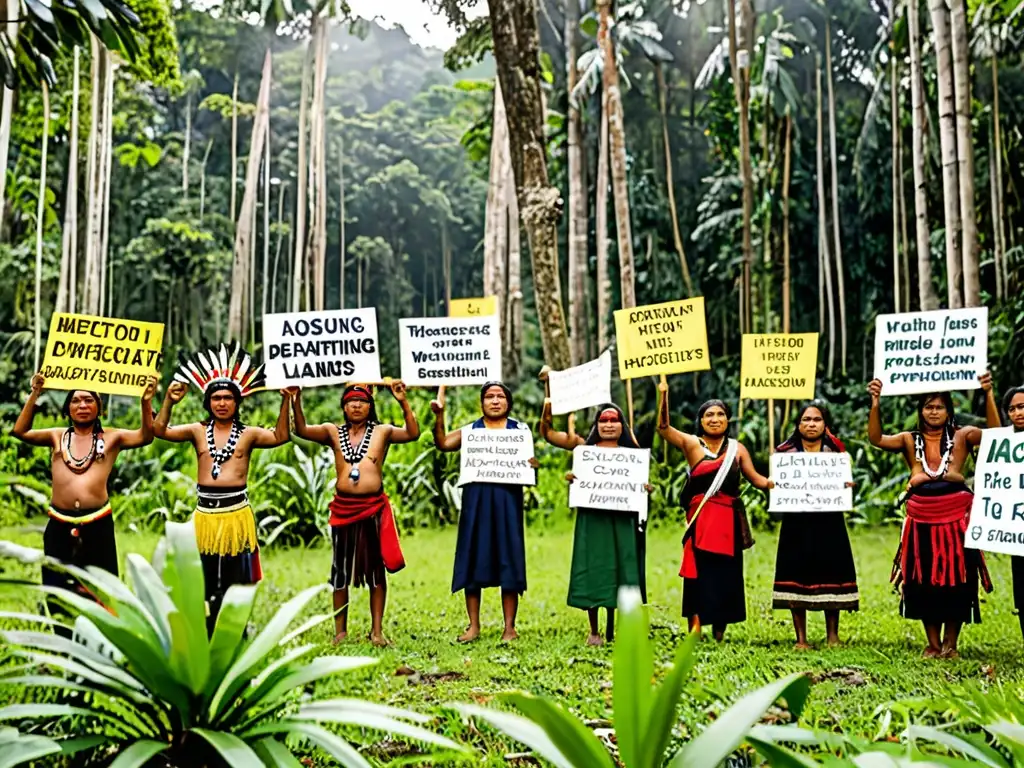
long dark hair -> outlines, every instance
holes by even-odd
[[[1004,393],[1001,404],[1003,412],[1008,414],[1010,406],[1014,397],[1018,394],[1024,394],[1024,386],[1014,386]]]
[[[62,406],[61,413],[68,422],[69,426],[69,430],[73,429],[73,421],[70,410],[72,400],[76,392],[85,392],[93,398],[97,406],[97,413],[96,418],[93,423],[92,432],[99,433],[103,432],[101,420],[104,410],[104,404],[100,394],[94,391],[74,389],[68,392]]]
[[[827,446],[834,452],[845,452],[845,445],[834,434],[834,427],[830,411],[826,405],[819,401],[811,401],[803,406],[797,416],[793,431],[789,437],[781,444],[776,449],[781,452],[794,451],[803,451],[803,437],[800,432],[800,424],[805,413],[812,408],[818,410],[822,417],[825,429],[821,438],[823,445]]]
[[[618,442],[619,447],[640,448],[640,446],[627,422],[626,418],[622,410],[616,404],[608,403],[600,406],[595,417],[589,434],[586,440],[586,445],[594,445],[600,441],[598,425],[601,416],[603,412],[610,409],[616,411],[622,430]]]
[[[923,411],[928,402],[936,398],[941,399],[947,412],[947,419],[943,427],[942,441],[940,450],[943,454],[952,447],[955,434],[958,428],[955,413],[955,409],[951,394],[947,392],[937,392],[920,395],[917,404],[917,427],[915,437],[923,435],[926,426],[923,417]]]
[[[707,411],[711,408],[717,406],[723,409],[730,424],[727,425],[726,434],[727,435],[731,426],[732,412],[728,405],[723,401],[719,399],[712,399],[703,403],[699,408],[696,415],[695,426],[695,435],[698,437],[703,437],[705,433],[703,429],[702,420]]]

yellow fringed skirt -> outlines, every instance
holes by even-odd
[[[257,551],[257,532],[253,510],[247,502],[224,509],[210,509],[199,506],[195,510],[193,518],[197,543],[200,553],[206,555],[232,556]]]

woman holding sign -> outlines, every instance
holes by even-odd
[[[683,535],[683,559],[680,576],[684,578],[682,615],[688,617],[690,631],[699,631],[703,623],[712,625],[715,640],[722,641],[727,624],[746,621],[742,551],[753,545],[740,496],[739,483],[740,472],[759,490],[774,488],[774,483],[758,473],[746,448],[728,435],[731,416],[728,406],[722,400],[711,400],[704,403],[697,411],[695,436],[672,428],[669,417],[667,383],[663,380],[659,385],[659,409],[658,432],[663,438],[683,452],[691,468],[690,477],[683,494],[682,505],[686,512],[688,524]]]
[[[604,643],[599,630],[599,608],[607,609],[606,638],[610,643],[614,636],[614,614],[619,588],[623,586],[640,587],[642,598],[646,603],[645,574],[645,523],[630,514],[606,509],[578,508],[576,519],[567,605],[588,611],[590,627],[587,645],[598,646]],[[571,451],[583,445],[604,449],[625,448],[640,448],[621,410],[613,404],[602,405],[586,439],[575,433],[573,426],[574,414],[569,415],[569,432],[559,432],[552,429],[551,399],[546,399],[540,427],[541,436],[551,445]],[[571,484],[576,478],[570,472],[567,478]]]
[[[773,595],[773,609],[791,609],[797,640],[796,649],[809,649],[806,633],[807,611],[823,611],[825,616],[827,644],[832,647],[840,643],[838,630],[840,611],[856,611],[859,607],[859,597],[854,560],[843,513],[835,511],[812,511],[784,514],[779,538]],[[811,402],[800,411],[795,429],[789,438],[776,449],[779,453],[802,452],[844,453],[846,447],[831,431],[831,415],[822,403]]]

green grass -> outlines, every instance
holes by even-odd
[[[683,704],[682,738],[741,693],[791,672],[808,671],[817,679],[803,720],[808,725],[872,738],[880,729],[879,707],[895,700],[948,692],[950,685],[966,680],[1024,686],[1024,657],[1017,619],[1013,614],[1008,558],[995,556],[988,559],[997,591],[983,598],[983,624],[963,630],[960,661],[922,660],[923,632],[919,624],[901,619],[888,580],[898,531],[892,528],[855,533],[853,543],[858,569],[862,611],[841,617],[843,649],[825,649],[822,614],[811,614],[809,634],[817,649],[807,652],[795,652],[789,614],[769,607],[777,538],[759,531],[755,547],[746,553],[747,622],[729,627],[725,644],[703,643],[696,677],[707,693],[694,688]],[[355,640],[341,646],[341,653],[378,656],[381,663],[365,672],[331,681],[329,695],[356,695],[425,712],[439,712],[446,702],[460,701],[488,702],[499,692],[518,688],[552,697],[586,720],[610,719],[611,648],[585,648],[586,613],[566,607],[565,600],[572,540],[570,530],[527,530],[528,590],[521,601],[518,643],[500,645],[501,615],[497,591],[484,592],[482,638],[467,647],[453,641],[466,624],[462,595],[449,593],[455,534],[454,529],[417,531],[402,540],[409,567],[391,579],[384,630],[395,645],[382,651]],[[686,627],[680,616],[679,530],[655,528],[649,536],[647,565],[652,631],[659,661],[667,664]],[[304,587],[326,581],[331,561],[328,547],[305,550],[272,548],[264,553],[265,578],[256,623],[262,623],[281,602]],[[487,757],[473,764],[508,765],[505,755],[522,749],[489,731],[477,732],[448,711],[437,727],[478,747]],[[353,638],[365,637],[369,624],[366,590],[354,590],[349,629]],[[150,555],[157,539],[153,534],[121,533],[119,549]],[[0,529],[0,537],[41,547],[38,531]],[[33,608],[24,596],[7,589],[0,596],[4,610]],[[333,627],[318,628],[324,654],[335,652],[329,644]],[[897,735],[903,724],[894,719],[887,731]],[[396,674],[402,667],[420,674]]]

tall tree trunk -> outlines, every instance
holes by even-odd
[[[898,200],[900,180],[898,168],[900,120],[899,113],[897,58],[890,52],[890,108],[891,134],[891,173],[893,285],[894,312],[901,313],[900,236],[900,211]],[[895,17],[890,22],[890,51],[894,51],[895,47],[893,28],[895,24]],[[903,279],[909,279],[906,274]]]
[[[309,175],[310,223],[307,246],[307,256],[313,275],[313,308],[321,310],[325,309],[326,277],[325,263],[326,257],[326,211],[327,197],[325,117],[325,87],[328,52],[329,21],[326,17],[315,16],[313,40],[314,50],[313,76],[310,113],[310,152]]]
[[[785,119],[785,142],[782,195],[783,229],[783,293],[782,297],[783,315],[783,325],[782,332],[787,334],[791,332],[791,274],[790,251],[790,196],[792,141],[792,117],[787,104]]]
[[[199,212],[200,222],[204,221],[205,209],[206,187],[206,171],[207,165],[213,144],[213,139],[211,138],[208,143],[206,148],[201,166],[200,187],[200,208]]]
[[[995,157],[995,170],[996,180],[995,187],[997,204],[993,213],[994,219],[994,227],[997,234],[996,239],[998,246],[998,257],[995,264],[996,268],[1001,274],[1004,291],[1009,292],[1008,273],[1006,263],[1006,240],[1004,226],[1005,218],[1003,200],[1002,137],[1000,114],[998,65],[998,57],[993,55],[990,62],[992,75],[993,103],[992,119],[993,129],[993,153]]]
[[[82,311],[87,314],[97,315],[100,311],[101,279],[99,259],[101,222],[102,169],[100,148],[104,141],[105,126],[103,105],[105,90],[104,78],[105,70],[105,50],[94,36],[90,36],[91,58],[90,95],[90,128],[87,161],[87,185],[84,270]]]
[[[990,204],[993,229],[993,259],[995,270],[996,297],[997,303],[1002,302],[1004,295],[1003,278],[1001,266],[1002,251],[1001,236],[1001,227],[997,213],[999,208],[997,191],[998,179],[996,172],[995,153],[992,149],[994,145],[993,133],[990,126],[989,135],[989,144],[990,150],[988,154],[990,198]]]
[[[829,109],[830,157],[832,169],[831,181],[833,214],[832,221],[837,284],[836,294],[838,299],[841,360],[841,373],[846,376],[847,344],[846,303],[845,292],[844,263],[842,255],[840,223],[840,212],[841,208],[838,187],[839,166],[837,156],[836,121],[835,117],[836,107],[833,82],[831,46],[831,22],[826,19],[826,57]]]
[[[9,156],[9,148],[13,121],[14,91],[3,85],[0,101],[0,235],[2,232],[6,209],[6,175]],[[16,18],[20,16],[20,0],[0,0],[0,11],[2,18],[8,20],[3,25],[12,49],[16,49],[19,26]]]
[[[912,122],[912,160],[915,194],[915,213],[919,303],[922,311],[938,309],[938,300],[932,281],[927,196],[925,129],[926,122],[923,74],[921,55],[920,13],[915,1],[905,5],[907,9],[911,70]]]
[[[667,118],[667,89],[662,62],[655,62],[655,69],[657,82],[665,164],[666,183],[670,217],[672,225],[674,245],[680,260],[681,273],[688,297],[693,295],[693,287],[680,228],[674,189],[673,157]]]
[[[742,187],[742,204],[743,208],[741,302],[740,332],[750,332],[752,318],[751,295],[751,272],[753,259],[752,240],[753,192],[752,164],[750,145],[749,112],[749,86],[751,54],[750,49],[754,21],[753,9],[749,7],[749,0],[739,0],[743,17],[740,21],[744,34],[743,41],[738,37],[736,8],[734,0],[726,0],[728,23],[728,39],[730,64],[739,116],[740,172]]]
[[[301,80],[298,126],[296,199],[294,226],[292,236],[294,247],[292,279],[292,312],[301,310],[303,285],[306,284],[308,294],[308,279],[304,279],[306,275],[305,262],[307,195],[307,126],[309,93],[314,53],[314,36],[307,45]]]
[[[558,371],[571,366],[571,358],[562,303],[558,256],[558,220],[560,213],[560,192],[549,182],[546,160],[546,142],[544,132],[544,110],[540,82],[539,38],[536,0],[488,0],[497,73],[506,99],[512,163],[521,217],[527,233],[532,259],[535,303],[546,363]]]
[[[237,172],[238,154],[238,103],[239,73],[237,63],[233,83],[231,124],[231,165],[229,178],[230,182],[230,209],[229,216],[233,223],[236,219]]]
[[[582,119],[579,107],[571,95],[578,81],[577,69],[579,9],[578,0],[565,0],[564,36],[566,51],[566,88],[569,95],[568,134],[569,215],[568,244],[569,295],[568,299],[573,363],[578,365],[587,359],[588,329],[588,317],[586,293],[589,218],[584,174],[585,170],[582,134]]]
[[[816,87],[816,102],[817,140],[816,144],[819,240],[821,274],[824,278],[824,285],[828,310],[828,354],[827,374],[830,379],[834,372],[835,356],[836,316],[834,304],[831,258],[829,251],[827,216],[827,199],[825,190],[824,137],[822,93],[822,71],[820,54],[817,58]]]
[[[57,298],[55,308],[55,312],[75,312],[77,285],[77,229],[78,207],[78,154],[79,132],[80,80],[80,66],[81,52],[79,47],[75,45],[73,55],[73,73],[71,118],[67,172],[67,193],[66,197],[61,266]]]
[[[34,347],[34,370],[39,371],[42,357],[42,277],[43,245],[45,210],[50,108],[49,89],[44,79],[42,83],[43,115],[43,125],[39,183],[36,216],[36,247],[34,309],[35,328]]]
[[[106,123],[105,143],[102,149],[103,166],[102,175],[101,214],[101,234],[99,255],[100,261],[101,284],[100,295],[101,303],[100,310],[101,314],[109,314],[114,282],[111,275],[112,263],[109,258],[110,215],[111,211],[110,201],[113,159],[113,108],[115,73],[116,62],[112,54],[105,55],[106,66],[105,125]]]
[[[345,290],[347,251],[346,236],[345,205],[344,150],[343,137],[339,137],[339,157],[338,161],[339,181],[339,254],[340,263],[339,286],[339,309],[345,309]]]
[[[254,218],[262,153],[269,122],[269,106],[272,72],[270,50],[265,57],[253,125],[245,182],[238,223],[236,227],[228,323],[228,338],[241,340],[245,329],[247,287],[250,279],[249,274]]]
[[[501,82],[495,82],[492,122],[492,143],[490,156],[489,183],[485,214],[485,263],[483,292],[485,296],[494,296],[503,340],[507,334],[507,270],[508,266],[509,220],[508,212],[509,198],[515,194],[512,176],[508,121]]]
[[[270,214],[271,202],[270,198],[271,192],[271,130],[270,132],[269,116],[265,140],[264,153],[264,169],[263,244],[262,283],[261,298],[261,312],[260,317],[267,314],[270,258]]]
[[[610,275],[608,249],[608,214],[609,164],[607,100],[602,93],[600,125],[596,179],[595,212],[596,255],[597,265],[596,270],[599,353],[610,347],[612,340],[611,318],[612,290]]]
[[[598,39],[603,55],[603,87],[607,97],[611,156],[610,160],[620,273],[620,299],[622,308],[636,307],[635,266],[631,228],[624,121],[614,41],[610,30],[611,0],[597,0],[600,17]]]
[[[960,216],[962,224],[962,238],[961,242],[964,302],[967,307],[980,306],[981,298],[979,248],[974,195],[974,159],[971,114],[971,99],[969,27],[964,0],[947,0],[951,11],[950,16],[955,96],[956,130]]]
[[[903,137],[902,125],[900,125],[897,135],[897,154],[899,189],[899,212],[902,271],[904,277],[902,286],[903,294],[903,300],[902,305],[907,312],[912,310],[911,296],[913,291],[912,285],[910,263],[910,248],[908,232],[908,220],[906,200]]]
[[[286,195],[287,184],[282,181],[279,190],[277,219],[278,235],[273,265],[273,271],[271,287],[271,294],[270,309],[271,313],[277,312],[277,293],[279,281],[279,268],[280,258],[285,237],[283,226],[285,193]]]
[[[508,275],[507,294],[508,298],[507,317],[508,332],[505,352],[503,358],[509,365],[503,376],[513,381],[518,381],[521,375],[523,351],[523,326],[524,320],[521,278],[521,248],[519,208],[514,189],[514,182],[510,175],[507,198],[508,226],[509,236],[507,266]]]
[[[192,93],[191,89],[187,92],[186,99],[185,122],[185,129],[183,142],[182,163],[182,197],[183,201],[187,201],[188,197],[189,179],[189,166],[191,150],[192,116]]]
[[[928,4],[932,22],[937,68],[938,109],[943,188],[948,304],[949,309],[963,307],[962,281],[963,277],[960,241],[962,223],[960,213],[955,100],[949,13],[944,0],[929,0]]]

